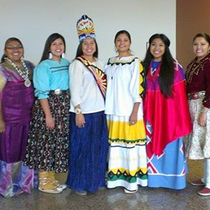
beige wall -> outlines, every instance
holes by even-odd
[[[15,36],[21,39],[25,48],[25,58],[36,64],[40,59],[46,39],[51,33],[56,32],[60,33],[66,38],[67,48],[66,58],[73,59],[79,42],[76,29],[76,22],[84,13],[92,18],[95,24],[95,28],[99,50],[99,58],[105,62],[110,56],[114,56],[115,52],[113,40],[115,35],[118,30],[125,29],[131,33],[132,39],[132,44],[131,49],[135,55],[143,59],[146,51],[146,43],[151,35],[155,33],[164,33],[171,39],[171,52],[175,57],[176,45],[176,0],[105,0],[107,1],[99,0],[34,0],[0,0],[0,25],[2,26],[0,32],[0,57],[3,52],[4,42],[8,37]]]
[[[205,32],[209,34],[210,34],[210,0],[177,0],[177,20],[176,41],[177,45],[176,46],[176,56],[180,63],[186,68],[187,64],[193,59],[194,55],[192,49],[192,40],[195,35],[200,32]]]

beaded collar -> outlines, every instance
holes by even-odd
[[[197,58],[193,59],[193,61],[187,66],[186,75],[186,79],[188,83],[191,83],[194,73],[196,75],[200,74],[199,73],[199,71],[204,69],[204,66],[207,61],[210,61],[210,52],[208,55],[198,62],[197,63]]]

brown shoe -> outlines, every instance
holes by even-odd
[[[50,171],[48,172],[51,183],[52,184],[57,188],[57,190],[61,191],[61,192],[68,187],[66,186],[68,185],[62,184],[61,185],[58,181],[57,179],[56,181],[55,175],[55,171]]]
[[[58,190],[54,184],[52,184],[51,180],[50,180],[48,171],[40,171],[39,174],[39,185],[38,189],[43,192],[48,193],[57,194],[55,193],[60,193],[63,191]]]
[[[201,180],[200,178],[199,180],[191,181],[190,184],[194,186],[205,186],[205,185]]]
[[[202,196],[210,196],[210,189],[206,187],[204,187],[204,188],[198,191],[198,194]]]

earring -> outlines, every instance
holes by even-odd
[[[51,52],[49,54],[49,59],[52,59],[53,56]]]
[[[65,58],[65,53],[62,53],[61,57],[64,58]]]

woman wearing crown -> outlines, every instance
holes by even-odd
[[[79,195],[85,195],[89,192],[94,192],[105,185],[106,162],[108,149],[106,118],[104,112],[104,102],[106,87],[106,79],[105,75],[101,69],[103,68],[103,63],[97,59],[98,55],[98,49],[92,20],[88,16],[84,15],[77,23],[78,34],[80,42],[77,50],[76,57],[70,66],[70,91],[71,95],[70,122],[70,145],[69,168],[69,172],[67,180],[67,185]]]

